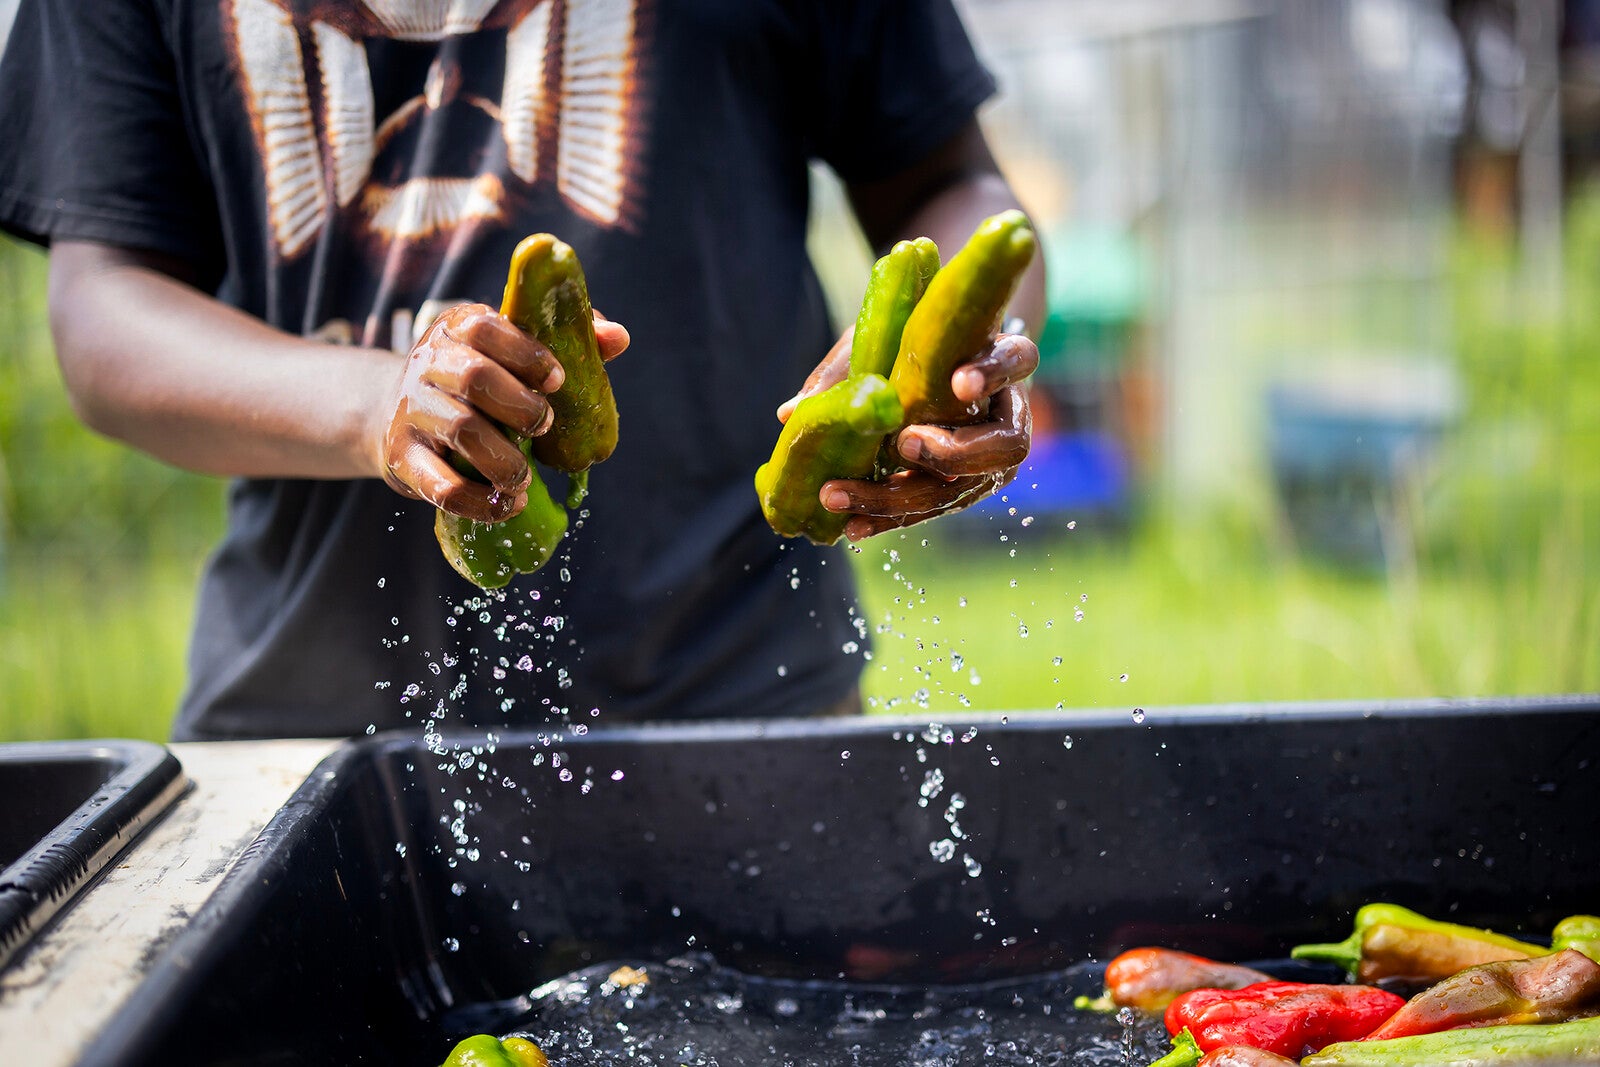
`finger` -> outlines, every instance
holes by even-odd
[[[952,390],[957,399],[969,403],[994,394],[1007,386],[1019,383],[1031,376],[1038,367],[1039,357],[1037,346],[1031,339],[1019,334],[1002,334],[980,355],[957,368],[951,379]]]
[[[1012,385],[1002,389],[993,399],[988,421],[956,428],[925,425],[908,426],[895,438],[894,447],[904,461],[916,467],[947,478],[1015,470],[1027,457],[1031,447],[1031,410],[1020,386]]]
[[[827,354],[808,376],[799,392],[779,406],[776,416],[784,423],[802,399],[826,389],[844,379],[848,373],[853,331],[853,325],[836,341]]]
[[[407,410],[408,439],[418,440],[430,451],[440,454],[455,453],[465,460],[494,488],[503,493],[512,493],[525,489],[532,477],[531,469],[521,450],[507,438],[498,426],[482,413],[454,396],[437,389],[423,388],[412,398]]]
[[[451,339],[483,354],[506,369],[529,388],[548,393],[559,389],[565,377],[563,369],[549,349],[535,338],[524,332],[507,318],[485,308],[480,312],[465,314],[445,324],[446,334]]]
[[[551,410],[545,396],[530,389],[505,366],[466,344],[448,338],[433,346],[432,358],[419,376],[425,386],[452,396],[523,436],[535,436],[544,431],[551,419]],[[433,409],[438,415],[443,411],[435,405]]]
[[[505,492],[477,482],[461,474],[446,460],[419,440],[414,440],[389,467],[389,482],[407,495],[424,500],[439,509],[480,522],[499,522],[517,513],[527,504],[526,489],[513,492]]]
[[[598,311],[594,311],[594,325],[597,343],[602,360],[608,362],[627,349],[631,342],[630,334],[621,324],[610,321]]]
[[[912,470],[898,472],[879,482],[844,479],[831,480],[824,483],[818,497],[826,510],[888,520],[899,519],[898,525],[904,525],[966,506],[998,488],[1007,478],[1000,472],[946,479],[925,472]]]

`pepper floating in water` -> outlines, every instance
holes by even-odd
[[[1340,943],[1298,945],[1291,950],[1292,958],[1329,961],[1338,964],[1359,982],[1370,983],[1387,979],[1413,983],[1431,983],[1475,965],[1509,959],[1523,959],[1547,953],[1549,949],[1487,930],[1432,919],[1395,904],[1375,903],[1364,906],[1357,911],[1352,934]]]
[[[618,417],[612,390],[598,350],[584,273],[573,249],[550,234],[535,234],[521,241],[512,257],[500,312],[547,347],[561,364],[565,375],[562,387],[546,399],[555,413],[550,430],[534,439],[512,437],[532,465],[534,459],[570,474],[566,507],[576,507],[587,491],[588,468],[610,456],[618,441]],[[440,511],[435,518],[435,533],[445,557],[461,575],[484,589],[501,588],[517,575],[536,571],[549,560],[568,528],[567,512],[552,498],[537,469],[533,467],[527,504],[521,512],[497,524],[482,523]],[[471,477],[479,476],[463,459],[451,456],[457,469]]]
[[[479,1034],[466,1038],[455,1046],[442,1067],[548,1067],[548,1060],[538,1046],[526,1039],[514,1036],[500,1039],[490,1035]]]

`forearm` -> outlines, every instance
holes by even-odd
[[[91,428],[185,469],[220,475],[329,478],[381,476],[385,401],[395,390],[404,361],[383,351],[327,345],[286,334],[223,304],[159,270],[148,257],[94,244],[59,242],[52,250],[50,301],[52,330],[67,390],[80,417]]]
[[[849,186],[851,205],[871,244],[881,254],[897,240],[926,236],[934,239],[946,260],[957,252],[983,220],[999,212],[1021,207],[994,159],[977,120],[970,121],[959,132],[917,164],[880,181]],[[1007,315],[1022,318],[1027,334],[1037,338],[1046,310],[1044,261],[1037,255],[1019,285]]]
[[[927,200],[907,219],[896,239],[929,236],[936,242],[946,260],[958,250],[983,220],[1002,211],[1021,207],[1004,178],[997,173],[979,172],[962,177]],[[1021,279],[1006,316],[1020,318],[1024,324],[1023,332],[1036,339],[1045,314],[1045,272],[1042,255],[1037,255]]]

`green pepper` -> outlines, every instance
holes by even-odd
[[[609,457],[618,443],[618,415],[613,392],[596,341],[585,276],[574,249],[552,235],[543,232],[524,239],[515,250],[500,312],[546,346],[561,365],[566,377],[561,387],[547,398],[555,416],[549,430],[533,440],[532,455],[542,463],[572,475],[567,505],[574,508],[587,490],[586,470]]]
[[[981,419],[986,413],[982,404],[968,404],[954,397],[950,380],[957,367],[981,351],[992,338],[1026,268],[1032,260],[1038,243],[1024,213],[1012,210],[992,216],[979,225],[962,249],[932,277],[925,293],[910,314],[902,334],[900,347],[890,376],[910,424],[959,425]]]
[[[499,523],[483,523],[441,511],[436,512],[435,534],[446,559],[458,573],[483,589],[503,588],[515,575],[535,572],[546,563],[565,534],[568,521],[567,513],[551,496],[536,468],[528,488],[528,503],[517,514]],[[457,468],[466,468],[464,473],[475,474],[467,463],[452,456]],[[523,441],[520,446],[527,456],[528,444]]]
[[[894,366],[907,320],[940,267],[939,250],[931,238],[921,237],[913,241],[901,241],[875,263],[858,314],[852,340],[849,376],[856,377],[869,373],[888,376]]]
[[[1552,951],[1557,951],[1569,948],[1578,950],[1600,963],[1600,916],[1588,915],[1573,915],[1559,922],[1553,930]]]
[[[1567,1065],[1600,1062],[1600,1016],[1562,1023],[1472,1027],[1387,1040],[1353,1041],[1333,1044],[1301,1060],[1301,1067],[1406,1067],[1447,1064],[1451,1067],[1509,1067],[1513,1065]]]
[[[548,1060],[541,1050],[531,1041],[516,1036],[499,1039],[491,1035],[481,1034],[466,1038],[456,1045],[441,1067],[548,1067]]]
[[[1292,958],[1330,961],[1344,967],[1350,975],[1365,984],[1391,978],[1409,982],[1433,982],[1472,966],[1502,960],[1527,958],[1548,953],[1548,949],[1483,929],[1434,920],[1397,905],[1376,902],[1357,910],[1352,934],[1340,943],[1298,945],[1291,950]]]
[[[755,485],[763,513],[774,530],[784,536],[805,536],[820,544],[831,544],[840,537],[850,515],[823,509],[819,497],[822,483],[834,478],[864,478],[871,472],[884,436],[899,426],[903,414],[896,394],[885,377],[871,373],[844,380],[799,402],[785,424],[770,460],[756,471]]]

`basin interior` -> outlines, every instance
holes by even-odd
[[[1050,972],[1141,944],[1163,944],[1230,959],[1273,959],[1298,942],[1341,938],[1356,907],[1377,899],[1538,939],[1562,916],[1599,907],[1600,713],[1592,700],[1540,702],[1154,711],[1139,725],[1120,715],[1022,715],[953,721],[873,720],[630,728],[571,736],[459,733],[427,747],[419,737],[387,736],[348,745],[323,765],[254,844],[192,925],[170,945],[96,1047],[105,1063],[367,1063],[437,1065],[453,1041],[542,980],[619,957],[660,961],[691,948],[753,975],[906,984],[968,983]]]

